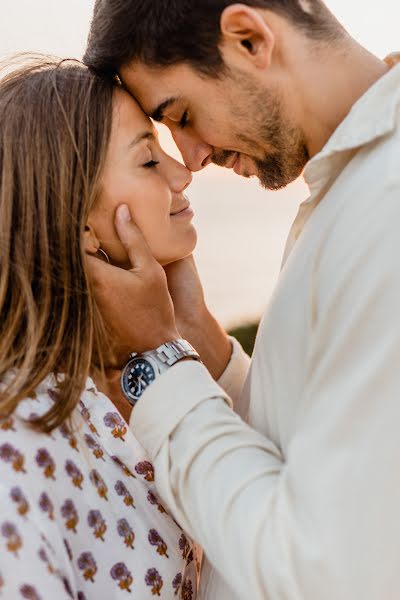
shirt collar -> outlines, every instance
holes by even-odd
[[[390,133],[395,129],[398,109],[400,102],[400,65],[397,65],[380,78],[354,105],[347,116],[338,127],[319,154],[314,157],[307,166],[304,173],[305,179],[310,188],[321,183],[321,171],[322,163],[340,153],[348,153]]]

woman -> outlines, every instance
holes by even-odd
[[[45,600],[121,598],[125,596],[195,599],[196,593],[196,569],[192,544],[158,500],[153,485],[153,467],[127,427],[130,407],[122,401],[117,406],[99,390],[106,387],[101,371],[109,341],[94,301],[84,259],[87,253],[122,267],[131,268],[128,257],[113,228],[116,206],[126,203],[156,258],[163,266],[192,253],[197,237],[191,222],[193,214],[183,192],[192,179],[189,171],[162,151],[151,123],[133,99],[117,85],[99,79],[78,63],[31,59],[29,64],[15,69],[0,80],[0,409],[0,472],[1,490],[0,537],[0,592],[4,598]]]

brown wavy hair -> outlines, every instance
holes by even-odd
[[[24,55],[6,64],[6,73],[0,77],[0,379],[2,383],[0,395],[0,415],[10,415],[21,400],[32,395],[36,387],[50,374],[63,374],[53,407],[33,424],[42,431],[50,431],[69,417],[77,404],[92,366],[101,362],[101,353],[95,350],[104,347],[105,330],[94,300],[86,268],[83,247],[83,233],[88,215],[99,191],[99,178],[105,159],[111,128],[114,83],[102,80],[77,61],[63,61],[46,57]]]

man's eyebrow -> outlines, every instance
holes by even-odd
[[[155,121],[159,122],[163,120],[164,116],[164,111],[178,100],[178,97],[172,97],[167,99],[160,104],[159,104],[157,108],[150,112],[149,116]]]
[[[140,142],[147,139],[154,140],[155,140],[155,136],[153,131],[151,131],[147,130],[140,133],[129,143],[129,148],[131,148],[138,144]]]

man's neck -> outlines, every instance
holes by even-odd
[[[333,133],[349,113],[354,104],[365,94],[370,87],[388,71],[388,65],[370,53],[349,37],[342,45],[335,50],[330,47],[322,48],[316,51],[311,61],[308,56],[309,67],[302,70],[297,78],[297,87],[300,93],[297,97],[299,114],[311,158],[321,151]]]

